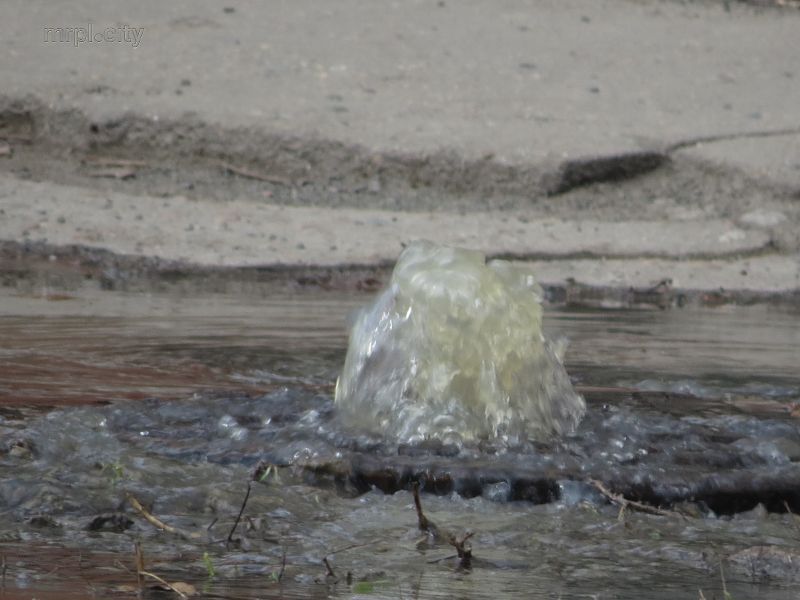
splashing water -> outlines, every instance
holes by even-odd
[[[402,251],[389,284],[360,314],[352,330],[344,368],[336,389],[336,405],[347,424],[401,442],[419,442],[433,437],[447,443],[462,443],[488,439],[514,444],[568,432],[576,426],[585,411],[584,401],[573,389],[556,348],[543,336],[542,327],[541,290],[525,267],[498,260],[487,263],[481,252],[438,246],[428,242],[415,242]]]

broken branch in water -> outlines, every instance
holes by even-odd
[[[800,516],[796,515],[792,510],[788,502],[784,499],[783,504],[791,519],[794,526],[800,532]]]
[[[418,519],[418,525],[420,530],[430,534],[436,539],[445,541],[456,549],[457,555],[459,559],[459,567],[465,569],[471,569],[472,549],[468,541],[474,534],[474,532],[467,532],[460,538],[451,532],[447,530],[442,529],[425,516],[422,507],[419,490],[419,482],[412,483],[412,491]]]
[[[141,595],[143,588],[143,577],[148,577],[154,580],[163,587],[172,591],[179,595],[182,599],[186,600],[190,596],[197,594],[195,587],[190,584],[182,582],[177,582],[171,583],[156,575],[145,570],[144,553],[138,540],[135,544],[135,564],[136,568],[139,593]]]
[[[414,481],[412,485],[412,490],[418,521],[418,525],[420,530],[434,535],[435,537],[439,535],[439,529],[436,524],[428,520],[423,511],[420,498],[419,487],[420,489],[419,482]]]
[[[277,582],[281,582],[285,572],[286,566],[286,551],[283,547],[281,563],[281,567],[276,579],[277,579]]]
[[[233,536],[237,528],[247,504],[251,490],[252,485],[252,481],[250,481],[247,486],[247,490],[244,498],[239,512],[231,529],[226,542],[228,545],[232,540]]]
[[[140,542],[136,540],[135,545],[135,564],[137,576],[137,582],[139,591],[141,592],[143,588],[142,572],[145,571],[143,551],[142,551]]]
[[[190,595],[194,595],[196,593],[193,586],[180,582],[171,583],[152,573],[145,571],[140,571],[139,574],[153,579],[163,586],[179,595],[183,600],[187,599]]]
[[[193,532],[187,532],[167,524],[156,517],[146,509],[144,507],[139,500],[135,498],[132,494],[127,494],[127,498],[132,507],[146,520],[157,528],[168,533],[187,539],[197,540],[203,538],[200,534]]]
[[[672,511],[662,509],[636,501],[628,499],[621,495],[613,493],[601,482],[590,478],[589,483],[594,487],[605,497],[612,502],[618,505],[623,509],[631,509],[650,514],[662,516],[679,517],[684,516],[679,513]]]
[[[327,557],[323,557],[323,562],[327,570],[327,576],[334,578],[336,578],[335,572],[333,571],[332,567],[329,562]]]
[[[474,532],[467,532],[463,537],[459,538],[452,534],[448,534],[448,541],[456,550],[459,560],[459,566],[464,569],[471,569],[472,548],[468,541],[474,534]]]
[[[339,580],[332,568],[332,567],[326,555],[322,560],[322,561],[326,568],[326,572],[325,579],[324,583],[335,584],[339,582]],[[315,581],[318,583],[323,583],[318,577]]]
[[[226,544],[230,544],[233,540],[233,536],[239,524],[246,507],[252,488],[252,482],[264,482],[269,475],[274,473],[277,479],[277,466],[262,461],[257,466],[251,477],[250,481],[248,481],[247,490],[238,514],[226,540]]]

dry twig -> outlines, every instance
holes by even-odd
[[[239,167],[223,161],[221,161],[217,164],[224,170],[239,176],[242,177],[277,184],[288,186],[292,186],[292,181],[287,178],[275,175],[269,175],[256,172],[243,168]]]
[[[87,164],[108,167],[148,167],[148,162],[141,160],[127,159],[99,156],[87,156],[83,162]]]

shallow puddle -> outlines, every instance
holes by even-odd
[[[344,357],[349,314],[367,298],[320,293],[274,297],[127,294],[86,289],[63,295],[0,293],[0,529],[4,598],[134,597],[137,585],[133,561],[133,542],[140,540],[148,570],[171,582],[190,582],[203,596],[228,598],[331,597],[421,598],[448,597],[643,598],[707,597],[722,597],[723,584],[733,597],[796,598],[800,587],[800,522],[782,505],[800,506],[800,492],[789,485],[800,478],[800,372],[799,313],[754,307],[663,311],[548,311],[547,329],[568,337],[567,370],[589,399],[589,413],[577,433],[560,442],[497,452],[491,448],[389,447],[351,431],[336,418],[330,397]],[[428,518],[459,535],[472,530],[472,568],[462,569],[452,547],[419,531],[409,486],[412,478],[423,482],[422,502]],[[587,481],[597,478],[645,500],[673,498],[668,517],[620,510]],[[130,494],[177,532],[161,532],[131,507]],[[255,470],[259,473],[235,532],[229,536]],[[725,485],[746,483],[753,493],[724,496]],[[708,491],[703,500],[680,497],[680,490]]]

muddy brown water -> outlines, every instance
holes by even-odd
[[[134,544],[140,540],[148,570],[171,582],[191,582],[202,596],[229,598],[316,597],[444,597],[643,598],[673,598],[722,597],[723,584],[733,597],[796,598],[800,588],[800,522],[784,508],[797,504],[800,451],[800,322],[796,311],[763,307],[657,311],[548,310],[548,330],[569,337],[568,370],[589,400],[589,415],[576,433],[562,441],[499,452],[492,448],[388,448],[338,422],[330,396],[344,355],[348,317],[367,297],[329,293],[266,296],[108,292],[87,287],[69,291],[0,289],[0,598],[135,597]],[[423,481],[423,506],[430,519],[456,533],[472,532],[473,567],[462,570],[451,546],[419,532],[409,487],[411,479]],[[587,482],[594,477],[632,495],[682,513],[664,516],[619,510]],[[253,488],[231,543],[225,543],[258,464],[276,465]],[[180,534],[159,531],[129,505],[129,493]],[[731,482],[751,491],[722,494]],[[336,576],[326,575],[325,556]]]

